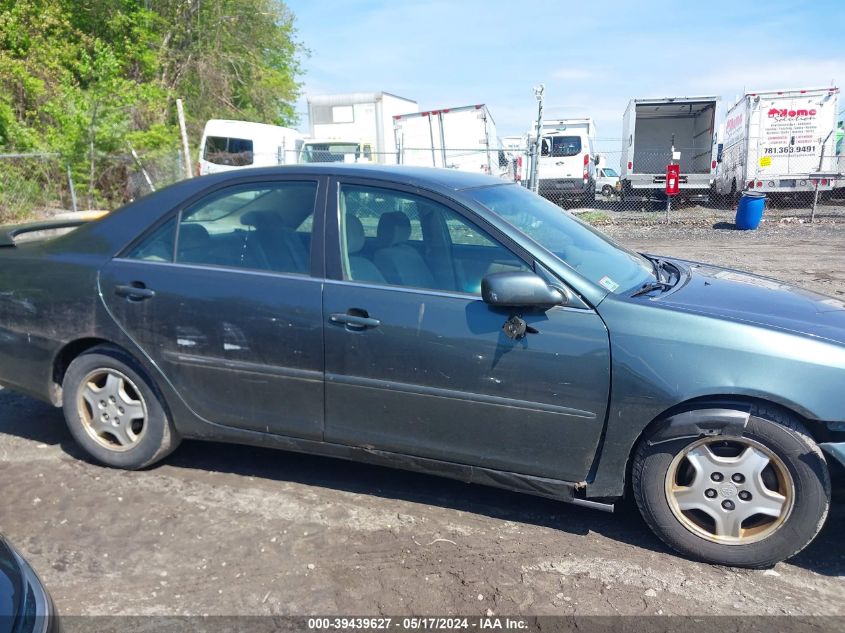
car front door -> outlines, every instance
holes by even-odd
[[[327,202],[327,261],[330,273],[324,292],[326,387],[326,440],[452,462],[573,481],[586,477],[601,436],[609,391],[609,347],[607,331],[598,315],[590,309],[563,307],[521,315],[533,331],[518,341],[505,336],[502,326],[519,311],[490,308],[480,297],[481,278],[492,271],[531,270],[535,262],[515,246],[506,247],[491,227],[483,228],[465,209],[437,196],[352,180],[339,183]]]
[[[101,295],[113,319],[159,369],[194,413],[208,421],[228,426],[304,438],[321,439],[323,428],[323,365],[321,311],[322,257],[319,240],[312,240],[312,232],[321,231],[323,179],[276,179],[229,186],[215,191],[168,218],[100,272]]]

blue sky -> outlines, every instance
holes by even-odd
[[[546,118],[591,116],[596,120],[599,139],[619,139],[622,116],[630,97],[721,95],[720,115],[743,90],[822,86],[845,83],[845,2],[804,0],[768,1],[570,2],[444,0],[286,0],[297,19],[299,38],[312,53],[304,62],[304,94],[383,90],[416,100],[422,109],[486,103],[494,116],[500,136],[525,132],[537,112],[532,87],[540,82],[546,85]],[[302,113],[301,128],[308,129],[304,98],[296,109]]]

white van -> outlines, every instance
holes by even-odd
[[[203,175],[247,167],[270,166],[297,163],[299,154],[303,141],[303,135],[294,129],[253,122],[211,119],[206,123],[200,145],[199,159],[197,169],[199,175]]]
[[[591,118],[575,119],[544,120],[541,132],[542,141],[540,155],[537,166],[538,193],[556,203],[572,200],[592,201],[595,190],[595,166],[598,160],[594,152],[595,126]]]

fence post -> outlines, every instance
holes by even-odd
[[[193,175],[190,162],[190,154],[182,101],[179,97],[176,101],[178,118],[183,146],[184,158],[184,164],[186,177],[190,179]]]
[[[835,130],[831,130],[822,142],[821,146],[821,150],[817,176],[814,180],[815,186],[813,203],[810,221],[813,224],[816,212],[819,194],[819,185],[823,164],[826,144]]]
[[[66,167],[69,190],[71,195],[72,206],[73,212],[77,212],[78,208],[77,199],[74,185],[72,177],[71,168],[69,164],[67,164]]]

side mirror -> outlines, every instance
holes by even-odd
[[[566,303],[566,296],[559,290],[551,287],[540,277],[532,272],[520,271],[518,272],[503,272],[487,274],[482,280],[481,289],[483,301],[492,306],[501,307],[547,308]]]
[[[601,156],[598,154],[597,153],[594,157],[594,164],[597,165],[598,165],[601,159]]]

